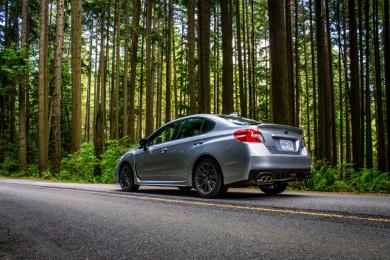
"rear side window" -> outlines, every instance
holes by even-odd
[[[225,115],[218,115],[218,116],[227,120],[237,125],[256,125],[260,124],[260,122],[253,120],[242,117],[238,117]]]
[[[177,139],[195,136],[205,133],[209,131],[213,128],[214,124],[212,121],[206,119],[200,118],[191,118],[183,121],[180,126],[178,131],[177,138]]]

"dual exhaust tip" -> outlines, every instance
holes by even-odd
[[[265,183],[272,183],[273,181],[272,176],[263,176],[259,178],[259,181]]]

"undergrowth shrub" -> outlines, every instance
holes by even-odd
[[[96,165],[97,161],[96,157],[95,157],[93,144],[89,143],[83,143],[80,148],[79,152],[71,154],[64,156],[61,162],[61,167],[60,174],[54,177],[59,180],[69,181],[92,182],[97,182],[96,178],[94,175],[94,169]]]
[[[390,192],[390,172],[380,172],[374,169],[362,169],[358,171],[355,171],[352,164],[341,164],[336,166],[332,166],[327,163],[318,161],[313,164],[311,172],[311,179],[304,182],[304,185],[293,184],[292,187],[296,189],[320,191],[329,191],[362,192]]]

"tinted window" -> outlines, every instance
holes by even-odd
[[[177,124],[178,123],[174,123],[166,126],[165,126],[156,132],[156,134],[152,136],[152,137],[149,141],[149,145],[154,145],[170,141],[173,138]]]
[[[202,134],[207,132],[213,129],[214,125],[214,122],[210,121],[211,120],[204,119],[204,120],[201,131],[202,133]]]
[[[260,124],[260,122],[253,120],[241,117],[230,116],[224,115],[219,115],[219,117],[223,118],[237,125],[256,125]]]
[[[177,137],[178,139],[188,137],[199,135],[205,133],[209,131],[213,128],[214,124],[212,121],[206,119],[200,118],[192,118],[183,121],[180,126]]]

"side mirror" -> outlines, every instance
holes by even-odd
[[[141,139],[139,142],[140,146],[145,149],[147,144],[147,139]]]

